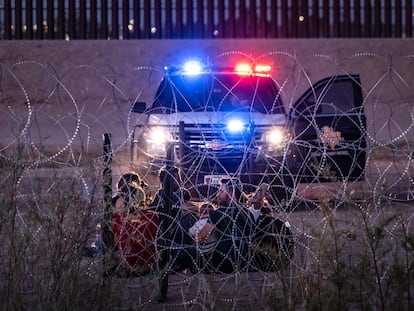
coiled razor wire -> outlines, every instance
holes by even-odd
[[[76,267],[85,279],[101,283],[104,252],[98,253],[91,258],[81,257],[82,246],[96,243],[96,224],[102,220],[102,133],[111,133],[114,140],[114,183],[123,172],[134,170],[148,185],[152,197],[159,188],[158,170],[144,161],[137,161],[136,155],[148,157],[145,150],[140,149],[141,134],[147,129],[148,117],[134,112],[134,103],[141,101],[151,102],[158,82],[163,76],[164,70],[147,66],[134,67],[129,73],[119,73],[108,65],[97,68],[80,65],[60,74],[51,66],[31,61],[1,67],[0,86],[1,134],[0,141],[0,184],[3,190],[0,202],[9,208],[1,213],[0,234],[19,240],[25,251],[19,250],[22,255],[20,271],[25,277],[15,279],[22,285],[20,294],[26,299],[42,299],[43,294],[57,289],[64,278],[49,269],[52,261],[59,267]],[[399,60],[369,52],[360,52],[343,59],[321,54],[310,57],[332,68],[333,75],[352,76],[345,65],[364,61],[375,63],[379,74],[374,82],[369,72],[360,73],[366,124],[360,120],[354,121],[367,140],[365,149],[350,142],[338,143],[341,148],[357,148],[350,165],[357,166],[357,152],[366,152],[365,166],[361,170],[362,178],[332,175],[336,165],[324,144],[319,144],[320,160],[310,157],[300,163],[299,173],[268,168],[268,174],[289,176],[293,183],[279,185],[288,194],[281,198],[274,198],[273,213],[291,227],[294,244],[294,253],[287,270],[264,273],[253,266],[250,271],[227,274],[208,273],[198,268],[191,271],[172,272],[173,258],[166,273],[171,273],[169,288],[170,301],[162,304],[163,308],[192,309],[225,305],[234,309],[266,296],[281,294],[284,285],[293,290],[307,273],[318,267],[323,280],[329,279],[329,270],[338,271],[343,263],[355,268],[361,256],[375,257],[375,250],[361,252],[374,244],[384,252],[377,258],[385,268],[378,272],[377,282],[392,282],[392,261],[405,252],[411,254],[412,213],[409,207],[414,198],[413,138],[414,106],[411,82],[403,74],[398,62],[411,66],[412,54]],[[231,59],[242,58],[251,62],[287,63],[282,76],[271,76],[280,90],[273,102],[283,99],[288,111],[293,108],[299,93],[313,86],[313,75],[305,70],[307,60],[298,59],[296,55],[281,51],[274,51],[256,58],[241,51],[230,51],[211,58],[212,64],[227,64]],[[158,275],[153,272],[126,280],[116,275],[109,279],[118,292],[108,298],[113,309],[154,308]],[[184,184],[201,200],[212,200],[218,188],[198,183],[202,160],[214,159],[215,153],[208,149],[194,149],[182,142],[189,152],[187,159],[190,169],[183,173]],[[0,278],[5,281],[10,275],[7,268],[17,245],[7,242],[0,254]],[[316,125],[316,114],[306,115],[308,127],[323,135],[323,130]],[[310,148],[310,142],[292,137],[288,144],[301,148]],[[315,105],[329,105],[339,116],[347,113],[315,97]],[[281,160],[269,158],[284,168],[289,156],[286,148]],[[121,74],[130,78],[127,86],[119,81]],[[248,161],[247,153],[242,157],[240,168]],[[256,147],[254,143],[245,147],[248,152]],[[256,184],[245,184],[253,192]],[[226,175],[234,175],[221,166]],[[303,286],[303,293],[312,289]],[[304,177],[305,172],[316,175]]]

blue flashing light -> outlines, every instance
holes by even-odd
[[[201,73],[203,69],[203,67],[200,62],[196,61],[188,61],[190,62],[186,62],[183,67],[183,71],[185,74],[192,75],[196,75]]]
[[[235,133],[239,133],[243,131],[245,127],[244,123],[241,120],[237,119],[231,119],[233,120],[229,120],[229,121],[227,124],[227,128],[230,132]]]

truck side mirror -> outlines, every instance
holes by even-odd
[[[146,103],[144,102],[135,102],[132,108],[132,112],[137,113],[143,113],[146,109]]]

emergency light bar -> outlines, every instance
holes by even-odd
[[[240,63],[235,66],[233,70],[229,70],[239,75],[263,76],[268,76],[271,70],[272,69],[270,65],[262,64],[258,64],[252,65],[248,63]],[[182,73],[188,75],[195,75],[200,74],[206,72],[210,70],[214,70],[214,68],[210,68],[197,61],[192,60],[185,63],[182,67]],[[221,68],[215,68],[218,70]]]

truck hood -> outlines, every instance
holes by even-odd
[[[283,114],[268,114],[245,112],[179,112],[181,113],[167,114],[150,114],[148,120],[148,125],[177,125],[181,122],[188,124],[226,124],[228,121],[236,119],[241,120],[244,124],[252,123],[256,125],[266,126],[285,125],[287,117]]]

